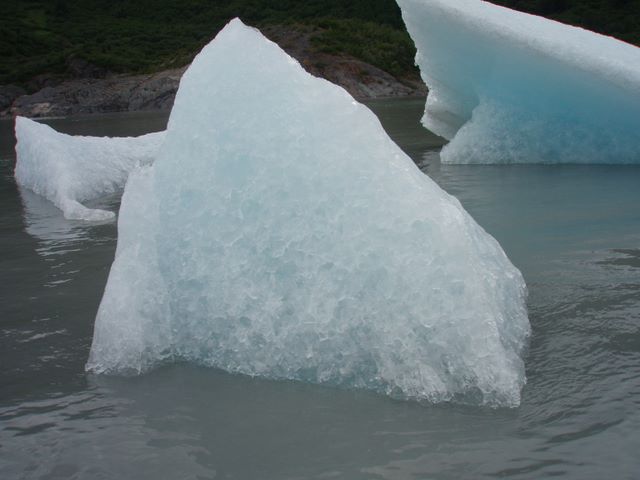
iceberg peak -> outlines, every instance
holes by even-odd
[[[341,88],[309,74],[275,44],[237,20],[232,22],[198,55],[182,79],[162,149],[153,165],[133,172],[126,186],[120,211],[118,247],[98,313],[87,370],[98,373],[137,374],[167,362],[186,361],[242,374],[368,389],[402,398],[509,406],[517,406],[525,379],[521,354],[529,332],[523,279],[494,239],[473,221],[457,200],[438,188],[388,137],[375,115]]]

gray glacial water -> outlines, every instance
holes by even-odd
[[[522,270],[529,287],[529,310],[533,333],[526,361],[528,381],[520,408],[495,410],[451,405],[428,405],[397,401],[366,392],[341,390],[298,383],[259,380],[186,365],[173,365],[133,379],[86,375],[83,370],[91,341],[94,318],[116,246],[115,224],[93,225],[64,220],[60,212],[39,196],[18,190],[12,178],[14,155],[11,123],[0,122],[0,478],[157,479],[448,479],[511,478],[632,479],[640,476],[640,167],[592,166],[448,166],[438,163],[439,140],[418,126],[423,100],[371,101],[370,105],[392,136],[428,175],[460,200],[481,225],[499,240],[514,263]],[[165,128],[166,114],[119,114],[51,121],[56,128],[73,134],[132,135]],[[96,205],[117,208],[118,196],[101,199]]]

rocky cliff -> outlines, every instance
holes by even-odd
[[[73,78],[64,78],[52,75],[34,79],[32,86],[33,93],[29,94],[22,88],[11,85],[0,87],[0,117],[8,117],[18,115],[30,117],[52,117],[79,114],[170,109],[182,75],[186,67],[142,75],[114,75],[77,60],[71,60],[68,65]],[[398,78],[374,66],[347,55],[333,55],[316,51],[311,44],[313,31],[297,28],[274,27],[267,29],[264,33],[300,62],[311,73],[342,86],[356,98],[372,98],[426,95],[427,90],[417,74]]]

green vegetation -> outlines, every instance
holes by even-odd
[[[0,84],[25,82],[39,73],[64,73],[68,57],[76,56],[115,72],[144,72],[184,65],[232,18],[238,16],[248,24],[259,26],[299,23],[316,26],[322,24],[329,28],[327,35],[319,34],[318,47],[337,52],[361,52],[363,56],[383,68],[390,67],[396,71],[412,68],[413,51],[407,56],[406,48],[411,42],[403,27],[399,9],[393,0],[186,0],[55,0],[5,0],[0,19]],[[401,47],[393,47],[392,52],[402,51],[402,61],[394,62],[384,50],[398,40]],[[365,34],[380,40],[378,45],[370,41],[368,46],[347,44],[352,41],[361,42]]]
[[[313,47],[327,53],[352,55],[396,75],[402,75],[413,70],[414,47],[404,28],[399,9],[393,0],[137,0],[4,0],[0,20],[0,84],[24,83],[36,75],[44,73],[65,73],[67,59],[75,56],[114,72],[147,72],[183,65],[233,17],[238,16],[251,25],[259,26],[300,24],[319,27],[319,33],[312,40]],[[615,36],[632,43],[640,44],[640,0],[495,0],[500,4],[553,18]]]
[[[633,44],[640,46],[640,0],[491,0],[495,3],[519,10],[557,20],[569,24],[583,27],[593,31],[612,36]]]
[[[389,73],[396,76],[403,76],[414,69],[415,45],[404,29],[401,30],[390,26],[355,19],[333,20],[318,21],[318,26],[322,29],[320,34],[312,38],[312,45],[319,51],[330,54],[348,54],[363,61],[376,66]]]

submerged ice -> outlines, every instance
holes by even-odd
[[[88,208],[81,203],[116,191],[124,186],[131,170],[138,166],[152,163],[164,138],[164,132],[153,133],[137,137],[120,138],[72,136],[57,132],[49,126],[21,117],[17,117],[15,127],[17,141],[16,150],[17,157],[15,176],[17,183],[47,198],[59,208],[67,219],[98,221],[111,219],[116,215],[109,211]]]
[[[419,171],[409,158],[389,139],[376,117],[343,89],[311,75],[273,43],[235,19],[197,57],[183,77],[171,115],[164,146],[153,166],[133,172],[127,184],[120,209],[118,248],[98,314],[87,370],[99,373],[136,374],[170,361],[188,361],[237,373],[369,389],[403,398],[517,406],[525,379],[521,352],[529,331],[523,279],[496,241],[474,222],[457,201]]]
[[[423,121],[425,127],[451,141],[442,151],[442,161],[453,163],[640,163],[640,49],[615,39],[538,17],[514,11],[479,0],[398,0],[407,28],[417,47],[417,61],[423,79],[430,89]]]

